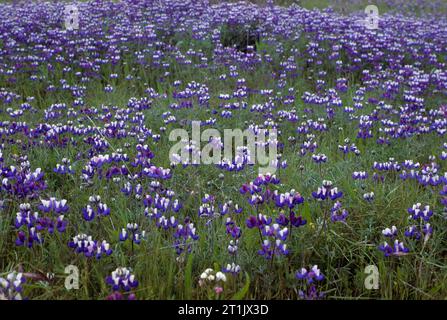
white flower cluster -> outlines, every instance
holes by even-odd
[[[210,282],[215,282],[217,283],[221,281],[225,283],[227,279],[225,274],[224,273],[219,271],[217,272],[210,268],[207,268],[200,276],[200,281],[202,284],[207,281]]]

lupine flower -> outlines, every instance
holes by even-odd
[[[291,209],[300,204],[304,202],[304,198],[301,195],[301,194],[292,189],[290,192],[284,193],[285,194],[274,193],[275,201],[276,206],[281,208],[285,206],[289,207],[289,209]]]
[[[433,229],[431,225],[429,224],[431,223],[426,223],[422,228],[422,233],[425,235],[424,240],[425,242],[428,241],[429,238],[433,232]]]
[[[15,243],[18,246],[25,246],[31,249],[34,243],[39,244],[43,243],[43,239],[41,235],[38,231],[36,227],[37,221],[39,220],[39,216],[37,212],[32,213],[30,203],[25,203],[19,205],[20,211],[16,213],[15,225],[16,229],[19,229],[23,226],[27,226],[25,230],[18,230],[17,237]]]
[[[325,296],[324,292],[318,292],[316,286],[314,285],[310,285],[306,291],[304,291],[300,290],[298,293],[300,298],[304,300],[319,300],[324,298]]]
[[[13,166],[3,168],[0,172],[2,179],[1,190],[14,197],[23,198],[33,199],[37,197],[41,191],[47,188],[46,182],[43,180],[44,174],[40,168],[38,168],[33,172],[30,167],[29,163],[26,159],[18,168]]]
[[[291,226],[295,227],[299,227],[305,225],[308,221],[302,217],[303,216],[297,215],[294,211],[290,211],[289,213],[289,217],[287,218],[284,213],[280,213],[276,221],[279,225],[284,226],[285,226],[289,225],[289,221]]]
[[[62,165],[58,163],[57,165],[56,163],[56,168],[53,169],[53,171],[59,174],[65,175],[66,174],[73,174],[75,173],[71,166],[70,161],[69,159],[65,158],[63,158],[62,161]]]
[[[223,215],[230,214],[228,213],[240,214],[243,210],[238,204],[234,204],[233,201],[228,201],[230,202],[225,202],[225,203],[219,206],[220,210],[220,214]]]
[[[156,224],[157,227],[162,228],[165,230],[167,230],[171,228],[176,228],[178,224],[178,220],[173,216],[172,216],[168,219],[164,217],[166,216],[162,216],[157,219]]]
[[[48,231],[49,235],[53,233],[55,229],[59,232],[64,232],[67,226],[67,222],[61,213],[65,213],[69,210],[66,200],[57,200],[54,198],[50,198],[50,200],[41,200],[42,204],[38,208],[43,212],[44,216],[39,216],[38,212],[31,213],[31,205],[26,203],[20,205],[20,212],[17,213],[15,223],[16,228],[18,229],[22,226],[27,226],[27,231],[20,230],[17,236],[16,245],[21,246],[26,244],[30,249],[34,243],[43,244],[43,237],[41,234],[42,231]],[[54,215],[58,215],[55,218]]]
[[[358,171],[360,172],[355,171],[354,173],[353,171],[352,178],[355,180],[363,180],[368,178],[368,173],[364,171]]]
[[[257,253],[263,256],[267,259],[272,259],[274,255],[286,255],[290,252],[287,249],[287,245],[284,243],[279,239],[276,240],[272,242],[267,239],[263,241],[261,248]]]
[[[442,189],[439,193],[442,197],[441,201],[443,205],[447,207],[447,184],[445,185],[444,185]]]
[[[327,156],[323,154],[316,154],[312,155],[312,158],[315,163],[319,164],[327,162]]]
[[[371,192],[363,194],[363,199],[369,202],[373,201],[374,199],[374,192]]]
[[[67,213],[69,209],[69,208],[67,204],[67,200],[63,199],[64,200],[58,200],[55,198],[51,198],[48,200],[41,200],[41,204],[38,208],[45,213],[52,212],[52,211],[57,214]]]
[[[237,226],[235,222],[229,217],[226,222],[226,233],[231,235],[234,239],[236,239],[240,238],[242,233],[241,228]]]
[[[97,196],[90,196],[89,199],[90,204],[86,207],[82,209],[84,219],[87,221],[92,221],[96,216],[100,217],[102,216],[106,216],[110,215],[110,208],[105,204],[101,202],[101,198],[98,194]]]
[[[129,292],[134,288],[138,287],[138,282],[136,278],[129,269],[123,267],[119,267],[114,271],[106,279],[106,283],[112,287],[113,293],[107,297],[108,300],[123,300],[127,295],[127,300],[135,300],[135,294]]]
[[[252,195],[255,193],[262,191],[262,189],[261,187],[257,185],[252,182],[248,183],[250,184],[243,184],[241,188],[240,189],[240,193],[243,194],[249,193]]]
[[[65,231],[68,223],[65,219],[64,221],[64,215],[60,215],[54,220],[53,218],[47,217],[41,217],[37,219],[36,223],[36,227],[37,231],[47,230],[52,235],[55,229],[59,232],[61,233]]]
[[[103,256],[107,256],[111,255],[112,251],[109,244],[105,240],[100,243],[93,240],[91,236],[87,236],[86,234],[79,234],[72,239],[68,244],[69,247],[74,249],[76,253],[80,254],[84,254],[85,257],[89,258],[95,256],[98,260]]]
[[[268,173],[266,174],[260,174],[253,182],[254,185],[258,186],[272,184],[277,184],[281,181],[275,176],[277,175],[272,175]]]
[[[23,300],[22,293],[22,285],[26,282],[26,278],[21,274],[23,273],[11,272],[4,278],[0,277],[0,300]]]
[[[379,246],[379,250],[383,251],[386,258],[393,255],[396,256],[401,256],[406,255],[409,251],[409,249],[405,247],[403,243],[396,239],[393,246],[389,245],[386,241],[384,244]]]
[[[139,233],[139,228],[138,224],[134,223],[128,223],[127,226],[127,230],[123,227],[119,235],[119,240],[124,242],[125,241],[129,238],[129,233],[132,237],[130,238],[131,242],[136,244],[140,244],[142,239],[145,239],[146,235],[146,233],[144,230],[140,232]]]
[[[393,238],[397,236],[397,234],[398,230],[397,230],[396,226],[392,226],[391,228],[384,228],[386,229],[382,230],[382,234],[386,237]]]
[[[246,221],[246,224],[249,229],[253,228],[258,227],[256,228],[261,228],[265,225],[269,225],[272,221],[272,218],[266,217],[268,216],[261,214],[259,214],[256,216],[251,215]]]
[[[409,238],[413,238],[417,240],[419,240],[421,236],[421,235],[417,227],[415,226],[411,226],[405,231],[404,235]]]
[[[315,300],[320,299],[324,297],[324,293],[317,292],[316,283],[317,282],[323,281],[325,277],[321,272],[317,265],[315,265],[308,270],[306,268],[302,268],[296,272],[296,278],[300,280],[306,280],[306,291],[299,290],[299,295],[301,299],[311,300]]]
[[[227,264],[226,267],[222,268],[222,272],[227,273],[237,274],[240,273],[241,269],[241,267],[233,262],[231,264]]]
[[[302,279],[307,280],[307,283],[310,284],[314,282],[315,281],[320,281],[324,280],[324,276],[321,272],[317,265],[314,265],[309,271],[305,268],[301,268],[300,270],[296,272],[296,278],[298,279]]]
[[[215,214],[215,210],[214,205],[213,205],[209,203],[203,203],[199,208],[198,213],[200,217],[213,217]]]
[[[26,245],[29,249],[30,248],[32,247],[34,243],[40,244],[44,241],[40,233],[38,233],[35,227],[32,227],[28,228],[27,233],[24,231],[20,231],[18,232],[16,242],[15,242],[17,246],[22,246]]]
[[[233,255],[237,253],[238,249],[238,240],[230,240],[230,242],[228,248],[228,252]]]
[[[87,205],[87,207],[82,209],[84,219],[87,221],[89,221],[93,220],[95,216],[95,212],[93,208],[89,205]]]
[[[408,211],[414,220],[421,219],[423,219],[425,221],[429,221],[430,217],[434,214],[433,213],[430,209],[430,206],[427,205],[423,207],[422,206],[420,203],[418,203],[409,208],[408,207]]]
[[[23,203],[19,205],[20,212],[17,212],[15,222],[15,226],[17,229],[24,225],[29,226],[27,227],[32,227],[37,219],[38,219],[38,214],[37,212],[33,213],[31,211],[31,205],[28,203]]]
[[[185,251],[190,253],[193,241],[198,241],[199,237],[196,233],[196,229],[193,224],[188,217],[186,217],[183,224],[178,224],[176,230],[174,234],[175,241],[174,242],[174,246],[178,255]]]
[[[266,225],[263,227],[262,231],[262,235],[266,236],[267,237],[274,237],[283,241],[285,241],[286,240],[289,233],[288,228],[280,228],[279,224],[273,224],[272,226]]]
[[[323,186],[318,188],[317,192],[312,192],[312,196],[316,199],[320,201],[327,200],[325,199],[330,199],[333,201],[343,196],[343,193],[340,191],[338,191],[338,187],[333,187],[332,181],[324,180],[323,182]]]
[[[342,205],[338,200],[333,206],[331,209],[331,219],[334,223],[335,222],[345,221],[348,215],[348,213],[346,209],[342,208]]]

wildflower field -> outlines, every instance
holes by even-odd
[[[33,1],[0,1],[0,299],[362,299],[447,299],[447,2],[440,0],[315,1],[111,0],[69,1]],[[223,155],[227,129],[266,134],[265,141],[255,143],[257,150],[268,147],[268,162],[261,162],[250,146],[233,147],[231,159]],[[368,4],[376,5],[378,16],[371,16],[364,10]],[[199,126],[199,140],[190,140]]]

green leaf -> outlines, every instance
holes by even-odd
[[[248,291],[250,286],[250,278],[248,273],[246,271],[245,273],[246,279],[244,287],[231,298],[231,300],[241,300],[244,298]]]
[[[307,220],[309,223],[312,222],[311,212],[310,211],[310,207],[308,203],[306,201],[303,206],[302,214],[303,218]]]
[[[187,264],[185,270],[185,299],[189,299],[188,300],[192,299],[192,272],[193,258],[193,254],[189,254]]]

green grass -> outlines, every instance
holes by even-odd
[[[370,179],[365,182],[356,182],[351,177],[353,170],[370,170],[374,161],[385,161],[394,156],[399,161],[410,159],[426,163],[426,155],[438,154],[443,140],[434,134],[394,142],[391,146],[380,147],[371,139],[364,141],[356,140],[356,128],[339,111],[328,132],[316,137],[319,142],[318,151],[327,155],[330,161],[320,168],[308,157],[298,157],[299,145],[285,141],[283,157],[288,160],[288,167],[278,173],[282,183],[276,188],[283,192],[294,188],[306,197],[305,205],[300,208],[308,220],[308,225],[295,230],[289,245],[291,256],[278,258],[271,263],[258,255],[259,241],[257,231],[244,228],[237,260],[244,272],[226,284],[223,297],[238,299],[296,299],[300,284],[294,277],[294,271],[317,263],[327,278],[321,288],[329,298],[344,299],[382,298],[387,299],[447,299],[447,271],[446,256],[447,222],[442,216],[436,191],[423,188],[413,181],[404,182],[395,175],[387,175],[385,184],[376,184]],[[96,180],[92,187],[82,186],[79,176],[85,160],[75,161],[73,166],[77,174],[69,178],[61,177],[51,171],[63,157],[74,159],[77,153],[87,151],[87,146],[79,142],[79,147],[55,148],[36,146],[27,151],[32,168],[42,167],[49,187],[40,197],[66,198],[71,207],[67,218],[71,223],[65,234],[48,236],[44,244],[31,250],[14,246],[15,234],[13,220],[19,202],[8,199],[0,220],[0,271],[21,270],[32,273],[54,272],[56,276],[52,283],[33,282],[25,288],[24,295],[36,299],[104,299],[110,292],[103,279],[118,266],[131,267],[140,284],[136,292],[138,299],[197,299],[216,298],[213,294],[198,285],[198,276],[208,267],[219,268],[232,261],[226,250],[230,238],[225,234],[225,219],[217,218],[208,226],[196,216],[201,197],[206,193],[215,195],[219,204],[230,199],[244,207],[244,214],[235,218],[240,226],[245,225],[245,218],[254,212],[238,191],[241,184],[253,180],[257,167],[236,173],[223,171],[211,166],[189,167],[185,169],[174,169],[173,178],[165,182],[165,187],[173,189],[184,205],[179,217],[193,216],[201,239],[193,246],[192,254],[183,261],[177,261],[170,236],[156,228],[143,214],[142,203],[126,197],[119,191],[123,184]],[[218,93],[229,93],[234,88],[230,82],[222,83],[217,76],[228,71],[221,67],[211,74],[172,62],[172,72],[165,83],[155,81],[164,72],[161,68],[148,71],[136,65],[135,77],[139,76],[142,80],[124,81],[122,71],[112,94],[105,94],[102,90],[104,83],[99,80],[87,83],[86,106],[99,107],[104,104],[123,107],[131,96],[144,96],[145,87],[151,86],[161,93],[172,93],[169,83],[180,78],[184,84],[193,81],[206,83],[210,90],[212,108],[218,105]],[[418,202],[429,205],[436,211],[431,224],[436,227],[433,237],[423,248],[420,242],[408,242],[411,252],[408,256],[386,259],[376,247],[382,242],[381,229],[394,225],[401,229],[407,224],[407,208]],[[317,231],[323,215],[320,205],[311,199],[311,193],[319,187],[323,179],[331,179],[344,193],[343,203],[350,213],[347,224],[329,224],[329,230],[320,238]],[[99,240],[106,239],[113,245],[113,256],[90,262],[74,253],[65,244],[79,231],[95,236]],[[35,96],[38,113],[20,119],[34,125],[43,114],[43,110],[56,101],[71,104],[72,98],[66,93],[44,94],[44,85],[22,78],[12,89],[24,96]],[[112,210],[111,218],[87,223],[81,219],[81,210],[88,202],[88,196],[99,194]],[[252,72],[241,72],[249,87],[275,88],[275,82],[269,74],[282,58],[272,52],[274,64],[261,66]],[[148,232],[148,239],[132,250],[129,244],[118,243],[118,231],[129,222],[136,222]],[[245,128],[247,123],[263,123],[262,115],[241,110],[231,119],[219,119],[217,128]],[[157,132],[161,125],[161,113],[168,111],[173,99],[155,99],[152,108],[144,112],[147,126]],[[165,134],[158,143],[147,141],[156,156],[153,161],[157,166],[169,167],[168,151],[172,145]],[[64,287],[64,268],[70,264],[78,266],[81,273],[80,290],[67,291]],[[380,272],[380,289],[367,291],[364,286],[364,268],[371,264],[377,265]],[[193,109],[174,111],[176,119],[205,120],[212,116],[210,110],[197,107]],[[355,142],[362,153],[360,158],[350,155],[344,158],[336,148],[346,137]],[[314,85],[304,77],[290,79],[290,85],[302,93]],[[134,148],[126,149],[123,145],[133,139],[110,140],[113,149],[123,148],[132,159],[135,154]],[[294,135],[296,124],[282,123],[283,136]],[[365,203],[361,194],[373,190],[377,199],[371,204]],[[324,8],[328,1],[304,1],[306,7]],[[5,145],[4,156],[21,152],[16,145]],[[291,108],[303,115],[304,104],[298,99]],[[184,39],[192,47],[205,49],[207,44]],[[355,83],[343,97],[347,102],[359,85]],[[261,210],[270,217],[279,212],[271,206]],[[57,69],[54,74],[46,74],[49,81],[57,81],[61,76]],[[101,71],[105,77],[120,67],[108,67]],[[249,105],[263,102],[258,96],[248,98]],[[312,119],[325,116],[324,110],[316,109]],[[373,107],[365,107],[357,115],[370,113]],[[0,78],[0,87],[11,87]],[[179,124],[168,124],[167,133]],[[129,65],[133,62],[128,56],[125,60]],[[445,161],[440,171],[447,170]],[[269,44],[260,43],[269,51]],[[334,79],[339,75],[331,74],[329,78]],[[1,112],[0,120],[4,120],[5,114]],[[95,125],[104,126],[95,119]],[[441,101],[434,99],[433,106]],[[62,122],[63,118],[51,122]]]

